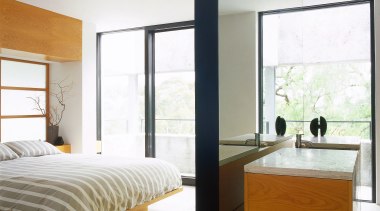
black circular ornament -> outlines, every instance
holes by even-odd
[[[284,136],[284,135],[286,131],[286,123],[285,119],[279,116],[276,119],[275,126],[276,134],[280,136]]]

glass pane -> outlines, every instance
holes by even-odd
[[[368,3],[359,5],[347,6],[298,12],[267,15],[263,17],[263,105],[263,123],[264,133],[275,133],[275,118],[282,115],[287,121],[287,134],[304,133],[306,139],[312,135],[309,128],[311,120],[322,116],[326,118],[328,126],[326,136],[335,137],[354,137],[361,140],[361,148],[366,153],[361,153],[361,168],[359,186],[357,190],[359,200],[372,200],[371,161],[371,72],[370,47],[370,8]]]
[[[18,118],[16,119],[1,119],[1,142],[15,141],[26,140],[46,140],[46,118]]]
[[[144,31],[131,31],[105,35],[102,36],[101,50],[102,76],[101,74],[102,84],[102,100],[101,104],[102,110],[102,154],[109,155],[122,155],[132,157],[145,157],[145,128],[144,123],[145,113],[144,92],[145,88],[144,71]]]
[[[183,175],[195,176],[195,108],[194,71],[194,30],[192,29],[174,31],[157,33],[155,37],[155,67],[156,72],[155,77],[155,84],[156,144],[156,157],[162,159],[166,160],[176,165],[180,170]]]
[[[42,91],[31,91],[9,90],[1,90],[1,115],[42,115],[40,108],[45,112],[46,107],[45,102],[46,104],[46,92]]]
[[[5,60],[1,60],[1,85],[4,86],[23,87],[42,88],[46,88],[46,66],[44,65],[35,64],[19,62]]]

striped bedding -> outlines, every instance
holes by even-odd
[[[152,158],[139,159],[135,159],[116,157],[107,157],[99,155],[61,154],[36,157],[25,157],[0,162],[0,210],[5,211],[11,210],[14,211],[23,210],[28,211],[41,210],[52,211],[58,210],[62,211],[67,210],[78,211],[82,210],[101,211],[112,211],[129,209],[164,194],[181,186],[181,178],[178,169],[171,164],[164,161]]]

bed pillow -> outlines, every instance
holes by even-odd
[[[1,143],[0,144],[0,161],[10,160],[14,159],[19,158],[19,156],[7,146],[5,144]]]
[[[62,152],[52,145],[50,143],[42,141],[16,141],[12,142],[8,142],[4,143],[6,145],[19,155],[21,157],[31,157],[47,155],[59,154],[62,153]]]

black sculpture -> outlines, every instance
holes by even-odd
[[[62,137],[60,136],[55,140],[54,144],[55,146],[59,146],[64,145],[64,142]]]
[[[284,136],[284,135],[286,131],[286,123],[285,119],[279,116],[276,119],[275,126],[276,134],[279,136]]]
[[[318,118],[313,119],[310,123],[310,130],[312,134],[316,137],[318,137],[319,130],[320,128],[320,133],[322,137],[326,134],[327,128],[327,123],[325,118],[321,116],[320,115],[320,119],[318,122]]]

